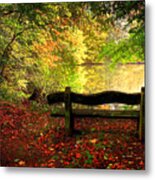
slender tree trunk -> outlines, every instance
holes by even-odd
[[[14,33],[13,37],[12,37],[10,42],[9,42],[5,48],[1,57],[2,61],[4,59],[8,59],[9,58],[9,54],[11,51],[11,46],[15,40],[16,39],[16,35]],[[4,78],[5,78],[4,71],[5,73],[6,63],[7,65],[6,61],[3,65],[2,63],[2,69],[1,67],[0,75]]]
[[[4,59],[9,59],[9,55],[12,49],[11,47],[14,42],[18,36],[22,34],[25,30],[24,28],[24,30],[16,34],[13,34],[13,35],[10,41],[5,48],[1,57],[2,61]],[[4,74],[6,66],[7,66],[7,64],[5,61],[4,65],[3,63],[0,71],[0,76],[1,76],[6,79],[7,79]]]

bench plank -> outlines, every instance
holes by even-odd
[[[137,110],[124,110],[126,111],[118,110],[96,110],[80,109],[73,109],[73,113],[72,111],[74,117],[94,117],[109,118],[116,119],[114,118],[130,119],[128,118],[135,119],[139,118],[139,111]],[[56,117],[64,117],[65,115],[65,110],[63,109],[61,109],[56,112],[51,114],[51,116]]]

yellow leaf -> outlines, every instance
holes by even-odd
[[[43,136],[43,133],[41,131],[40,136]]]
[[[54,151],[55,149],[51,147],[49,149],[50,151]]]

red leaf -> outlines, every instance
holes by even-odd
[[[68,161],[64,161],[64,165],[69,165],[70,163]]]
[[[145,163],[141,160],[139,163],[140,166],[143,166],[144,164]]]
[[[75,157],[78,159],[79,158],[81,158],[81,154],[80,153],[76,153]]]

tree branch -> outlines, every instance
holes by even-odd
[[[9,56],[10,51],[11,53],[11,47],[14,42],[18,36],[19,36],[26,30],[28,29],[26,28],[16,34],[13,34],[13,35],[10,41],[5,48],[1,57],[1,59],[8,58]],[[0,73],[0,76],[4,77],[6,79],[4,76],[4,73],[6,66],[5,62],[2,66]]]

